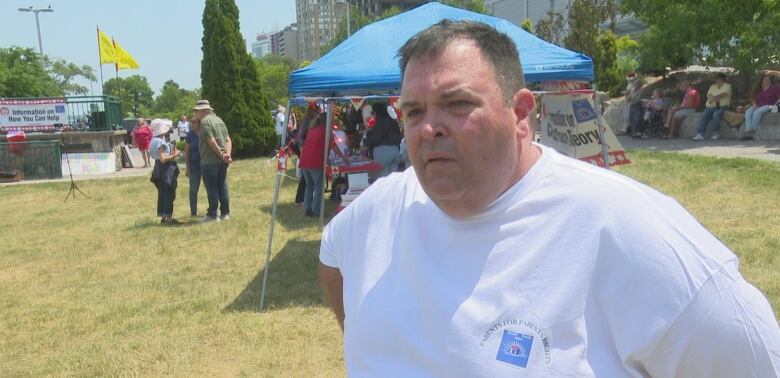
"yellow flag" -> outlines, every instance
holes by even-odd
[[[100,60],[100,64],[111,63],[116,63],[117,61],[114,46],[110,37],[103,32],[98,29],[99,54]]]
[[[135,69],[139,68],[139,66],[135,59],[114,40],[114,46],[117,60],[116,61],[118,70],[123,69]]]

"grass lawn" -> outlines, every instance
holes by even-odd
[[[226,222],[160,228],[155,213],[156,193],[147,177],[84,181],[78,184],[89,197],[63,202],[69,183],[49,183],[0,187],[0,206],[6,215],[0,219],[0,376],[76,375],[81,376],[131,375],[224,376],[344,376],[340,331],[323,299],[315,271],[320,236],[316,220],[303,217],[303,210],[292,205],[297,183],[285,178],[280,204],[269,279],[268,312],[257,314],[274,188],[274,167],[265,159],[235,162],[229,172],[233,219]],[[740,159],[719,159],[676,154],[631,151],[634,164],[618,170],[651,185],[679,200],[740,256],[743,275],[769,296],[775,309],[780,308],[780,261],[774,257],[780,246],[780,164]],[[180,220],[188,221],[187,180],[181,177],[175,211]],[[201,188],[201,213],[205,208],[205,191]]]

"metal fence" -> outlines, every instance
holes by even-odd
[[[0,143],[0,171],[18,171],[22,179],[49,179],[62,177],[61,156],[61,147],[59,141],[30,141],[28,142],[16,142]]]
[[[69,96],[66,103],[69,119],[70,127],[75,130],[90,131],[105,131],[122,129],[122,111],[120,101],[118,97],[110,96]]]

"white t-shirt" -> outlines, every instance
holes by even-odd
[[[345,313],[344,358],[350,376],[416,376],[641,377],[775,377],[780,367],[780,330],[766,298],[739,275],[737,258],[674,200],[629,178],[558,154],[542,145],[543,156],[522,179],[477,216],[464,220],[451,219],[432,202],[419,185],[413,168],[379,180],[329,223],[324,233],[320,253],[321,263],[341,270]]]
[[[275,118],[276,123],[275,126],[275,131],[277,135],[281,135],[284,133],[285,121],[285,116],[284,112],[278,112]]]
[[[178,125],[178,130],[180,135],[183,139],[186,135],[189,131],[189,122],[185,121],[179,121],[177,127]]]

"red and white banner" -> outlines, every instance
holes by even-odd
[[[594,109],[592,93],[583,93],[547,94],[542,95],[541,116],[541,143],[551,147],[563,154],[604,167],[605,165],[600,136],[597,121],[597,114]],[[609,166],[629,164],[630,162],[622,146],[603,118],[598,117],[604,128],[604,136],[608,152],[608,162]]]
[[[0,99],[0,131],[34,131],[51,130],[55,129],[55,125],[58,127],[64,127],[69,125],[65,98],[49,98],[47,99]]]

